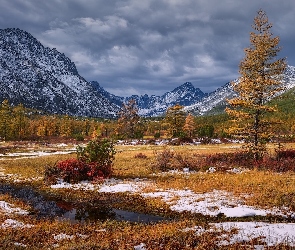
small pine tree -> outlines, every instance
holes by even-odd
[[[230,128],[227,132],[246,140],[249,153],[253,153],[255,159],[261,158],[266,149],[265,144],[270,138],[272,134],[272,124],[265,114],[276,111],[276,107],[267,106],[267,102],[282,90],[281,81],[281,76],[284,71],[286,66],[285,59],[276,59],[277,54],[280,50],[279,43],[279,37],[274,37],[270,30],[272,26],[269,22],[266,14],[263,10],[259,10],[257,15],[254,19],[254,23],[252,27],[255,31],[250,33],[250,47],[245,49],[245,57],[241,62],[239,67],[241,76],[237,82],[232,82],[233,88],[240,95],[228,101],[231,108],[226,109],[228,114],[234,117],[235,125]]]

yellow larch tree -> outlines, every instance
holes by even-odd
[[[277,59],[277,54],[281,49],[278,45],[280,40],[278,36],[274,37],[271,32],[272,24],[270,23],[266,14],[263,10],[259,10],[257,15],[254,19],[254,23],[251,27],[255,30],[250,33],[250,47],[245,49],[245,58],[240,62],[239,69],[240,77],[238,81],[232,82],[233,89],[238,93],[238,97],[228,100],[230,107],[226,109],[227,113],[234,118],[235,124],[230,128],[228,132],[247,141],[247,146],[248,152],[258,159],[263,155],[266,150],[265,144],[272,136],[272,122],[267,118],[266,114],[276,111],[276,107],[272,107],[266,104],[282,90],[281,77],[286,67],[285,58]]]
[[[188,115],[185,120],[185,125],[184,123],[183,129],[190,138],[194,135],[194,132],[196,128],[195,120],[193,115],[189,114]]]

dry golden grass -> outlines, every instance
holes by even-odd
[[[154,159],[154,152],[163,150],[163,146],[139,145],[137,146],[116,146],[117,152],[113,168],[115,177],[122,179],[127,178],[147,178],[153,181],[155,185],[147,190],[152,191],[159,189],[190,189],[198,193],[202,193],[209,192],[215,189],[228,191],[236,195],[245,194],[253,195],[246,201],[250,205],[254,205],[266,207],[279,206],[287,206],[295,210],[295,202],[294,198],[295,190],[295,173],[283,173],[279,174],[274,172],[250,170],[238,174],[224,173],[197,173],[188,175],[154,175],[151,165]],[[30,184],[41,184],[45,165],[52,165],[57,161],[75,157],[75,153],[68,155],[56,155],[34,158],[3,160],[0,161],[0,169],[7,174],[16,175],[9,178],[14,179],[29,179]],[[227,144],[223,145],[213,145],[183,146],[168,147],[172,150],[178,153],[187,155],[194,154],[209,154],[221,152],[230,152],[238,150],[236,145]],[[140,153],[147,155],[146,159],[134,157]],[[294,144],[288,144],[285,148],[293,148]],[[33,181],[31,178],[37,178]]]
[[[54,165],[58,161],[66,159],[75,157],[77,154],[70,154],[68,155],[58,155],[44,156],[36,158],[8,159],[0,160],[0,170],[6,174],[14,175],[9,177],[9,179],[14,180],[18,180],[22,182],[28,182],[32,184],[36,182],[40,184],[40,179],[41,181],[44,176],[45,165]]]
[[[66,222],[43,220],[38,220],[28,216],[23,216],[16,219],[35,226],[26,230],[20,229],[1,229],[0,240],[0,249],[18,249],[13,243],[17,242],[26,245],[28,249],[50,249],[54,246],[58,249],[132,249],[141,243],[145,243],[148,249],[218,249],[215,241],[220,233],[214,232],[209,232],[199,236],[192,231],[183,232],[184,228],[196,226],[206,227],[207,222],[203,219],[189,218],[177,221],[163,222],[153,225],[134,224],[114,221],[97,221],[92,223],[78,224],[71,224]],[[163,146],[153,146],[143,145],[141,146],[118,146],[114,164],[114,177],[122,179],[129,178],[147,178],[152,184],[144,191],[155,191],[161,189],[189,189],[197,193],[203,193],[215,190],[224,190],[232,193],[237,196],[249,194],[245,204],[267,208],[286,206],[295,212],[295,173],[275,173],[267,171],[248,170],[238,174],[217,172],[213,173],[192,173],[188,175],[172,174],[163,175],[158,173],[154,174],[151,164],[154,159],[154,150],[163,150]],[[71,155],[58,155],[35,158],[4,160],[0,160],[0,172],[16,175],[15,179],[21,178],[43,178],[45,164],[53,165],[56,161],[75,157],[75,153]],[[126,198],[125,208],[132,208],[136,211],[144,211],[152,213],[165,210],[163,214],[169,208],[159,199],[145,199],[136,195],[118,194],[111,195]],[[197,154],[210,154],[224,152],[234,152],[240,149],[240,145],[225,144],[227,145],[207,145],[168,147],[176,152],[184,155]],[[102,197],[104,195],[91,191],[59,190],[51,190],[43,184],[42,180],[23,181],[27,184],[34,185],[44,191],[56,194],[70,200],[77,199],[89,200]],[[4,200],[25,209],[30,209],[27,205],[7,195],[0,195],[0,200]],[[60,234],[66,234],[74,237],[70,240],[58,240],[53,237]],[[241,245],[228,246],[223,249],[243,249]],[[0,215],[0,225],[9,217]],[[146,159],[134,157],[140,153],[146,155]],[[288,144],[285,148],[294,148],[294,145]],[[13,176],[5,181],[14,181]],[[251,247],[245,245],[244,249],[251,249]],[[276,249],[289,249],[283,246]]]

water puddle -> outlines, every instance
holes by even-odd
[[[152,215],[140,213],[132,212],[124,210],[114,209],[113,210],[116,214],[116,220],[121,221],[137,222],[142,223],[154,223],[163,221],[167,221],[167,219],[163,217],[159,216]]]
[[[106,201],[100,202],[98,201],[94,204],[89,204],[85,202],[81,203],[74,203],[61,200],[55,200],[44,196],[35,191],[31,188],[25,187],[20,188],[5,184],[0,184],[0,194],[8,194],[29,204],[34,210],[33,214],[40,218],[46,218],[62,220],[67,220],[73,223],[85,223],[99,220],[102,221],[109,220],[124,221],[140,223],[154,223],[168,220],[164,217],[129,211],[112,208]]]
[[[104,204],[89,205],[85,204],[77,204],[65,202],[56,202],[57,206],[67,211],[63,215],[58,217],[59,220],[68,220],[73,223],[92,221],[100,220],[102,221],[109,220],[124,221],[142,223],[154,223],[162,221],[167,219],[163,217],[141,213],[118,209],[113,208]]]

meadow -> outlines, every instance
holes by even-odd
[[[113,167],[113,173],[110,179],[92,182],[67,183],[61,180],[56,183],[44,183],[44,172],[46,167],[59,161],[75,157],[75,144],[43,144],[39,143],[17,144],[2,143],[0,155],[0,249],[7,249],[179,249],[293,249],[295,245],[295,175],[293,171],[273,171],[255,166],[251,168],[233,164],[205,165],[199,168],[195,166],[206,156],[221,153],[233,153],[242,151],[242,144],[183,145],[179,146],[145,145],[116,145],[116,154]],[[41,198],[34,197],[33,193],[41,196],[52,205],[57,205],[70,216],[66,218],[61,214],[40,215],[38,204]],[[174,155],[173,161],[161,168],[164,155],[163,152]],[[285,144],[285,148],[294,149],[294,144]],[[141,221],[142,215],[148,215],[146,221]],[[133,213],[133,217],[129,219],[128,214]]]

